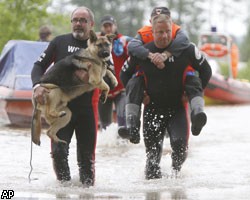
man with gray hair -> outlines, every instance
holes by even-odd
[[[78,162],[80,180],[85,187],[93,186],[95,179],[95,154],[98,124],[97,120],[98,118],[98,110],[99,90],[97,89],[93,91],[85,93],[69,102],[68,106],[72,113],[71,121],[63,128],[58,131],[57,135],[61,140],[65,140],[68,144],[51,142],[51,154],[55,173],[58,180],[62,182],[71,180],[70,170],[68,162],[69,146],[74,132],[75,133],[77,142],[77,164]],[[89,8],[83,7],[78,7],[72,12],[71,21],[72,33],[61,35],[54,38],[50,43],[47,49],[43,52],[38,60],[34,64],[31,76],[33,83],[34,98],[40,103],[43,104],[43,95],[50,91],[39,84],[40,77],[44,74],[50,65],[59,61],[67,56],[72,54],[82,48],[87,48],[87,41],[89,37],[89,33],[94,25],[94,17],[93,13]],[[85,78],[88,84],[88,74],[83,70],[78,70],[75,76],[80,76]]]

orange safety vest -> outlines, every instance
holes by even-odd
[[[140,29],[139,29],[137,33],[140,34],[141,37],[144,44],[151,42],[154,40],[152,32],[152,25],[149,25],[145,26]],[[172,23],[172,38],[173,40],[176,36],[177,32],[180,28],[180,26],[176,25],[177,24]]]
[[[146,25],[148,26],[145,26],[140,29],[139,29],[137,33],[140,34],[142,40],[144,44],[151,42],[154,40],[152,32],[152,26],[150,25]],[[177,32],[180,28],[181,27],[176,24],[172,23],[172,38],[173,40],[176,36]],[[186,68],[186,72],[193,72],[195,71],[190,65]],[[183,85],[186,79],[186,76],[184,74],[183,80]],[[147,83],[146,77],[144,75],[145,83]],[[137,75],[138,77],[138,72]],[[187,73],[183,73],[185,74]]]

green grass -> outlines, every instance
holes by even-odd
[[[245,79],[249,81],[250,81],[250,60],[247,64],[247,66],[242,69],[238,71],[237,79]],[[228,64],[224,63],[220,63],[221,74],[225,76],[229,76],[229,69]]]
[[[241,79],[245,79],[249,81],[250,81],[250,61],[249,61],[246,67],[240,70],[239,70],[237,78]]]

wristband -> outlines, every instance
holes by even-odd
[[[162,53],[162,55],[165,62],[168,58],[168,55],[166,53]]]
[[[42,86],[39,84],[36,84],[33,88],[34,91],[37,87]]]

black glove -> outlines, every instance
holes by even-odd
[[[108,60],[107,62],[106,60],[107,70],[111,71],[114,75],[115,77],[114,67],[113,62],[112,64],[111,60]],[[104,79],[104,80],[108,85],[110,88],[110,90],[113,90],[115,87],[112,83],[110,79],[106,74],[103,79]]]
[[[109,69],[115,76],[114,69],[114,65],[111,60],[107,60],[109,61],[105,61],[105,63],[107,67],[107,69]]]
[[[108,85],[110,88],[110,90],[113,90],[115,87],[112,83],[110,79],[106,74],[103,79],[104,79],[104,80]],[[107,70],[109,70],[108,68]]]

